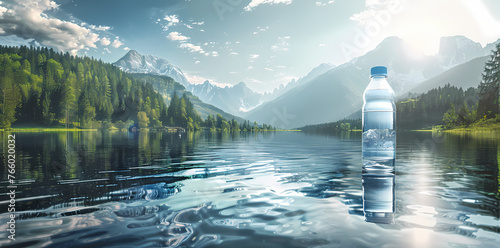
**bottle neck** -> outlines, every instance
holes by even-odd
[[[373,76],[372,75],[371,80],[367,88],[368,89],[390,89],[392,92],[392,89],[386,79],[388,77],[384,76]]]

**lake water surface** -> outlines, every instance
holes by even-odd
[[[201,132],[178,134],[155,132],[133,134],[118,132],[54,132],[50,133],[16,133],[16,242],[8,239],[8,194],[7,167],[0,171],[0,246],[5,247],[487,247],[496,247],[500,243],[499,192],[500,136],[493,133],[471,134],[434,134],[426,132],[398,133],[395,185],[394,224],[381,224],[366,222],[364,217],[361,166],[361,133],[345,134],[337,137],[310,135],[298,132],[220,133]],[[0,162],[5,165],[7,131],[3,132]]]

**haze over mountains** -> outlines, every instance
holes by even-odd
[[[387,66],[389,71],[389,81],[398,96],[417,88],[421,83],[445,73],[447,73],[428,84],[437,84],[432,88],[449,83],[455,85],[455,70],[470,76],[459,82],[461,87],[478,86],[485,61],[493,46],[490,44],[484,48],[462,36],[455,36],[441,39],[440,53],[433,56],[416,56],[412,54],[403,40],[396,37],[388,37],[373,50],[363,55],[333,69],[317,77],[306,84],[292,89],[276,99],[260,106],[249,113],[246,118],[260,122],[266,122],[281,128],[295,128],[310,124],[315,124],[335,121],[343,118],[360,109],[362,105],[362,94],[369,81],[369,72],[371,67],[379,65]],[[481,56],[485,58],[476,60],[458,69],[453,67]]]
[[[206,81],[202,84],[190,84],[180,69],[167,61],[150,55],[141,55],[135,51],[131,51],[114,64],[128,72],[145,73],[170,76],[181,83],[203,102],[211,104],[227,112],[260,123],[266,123],[281,128],[291,128],[339,120],[360,109],[362,105],[362,94],[369,81],[369,71],[372,66],[383,65],[388,67],[390,83],[398,96],[411,92],[420,93],[448,83],[465,88],[477,86],[481,78],[481,74],[489,54],[494,47],[494,43],[489,44],[485,47],[463,36],[442,37],[438,54],[431,56],[416,53],[401,39],[397,37],[389,37],[384,40],[373,50],[342,65],[321,64],[299,80],[293,80],[286,85],[282,85],[270,93],[261,94],[251,90],[243,81],[231,87],[220,87],[213,85]]]
[[[245,83],[241,82],[233,86],[220,87],[213,85],[208,81],[206,81],[202,84],[192,84],[186,87],[191,92],[205,102],[215,105],[228,112],[235,115],[246,116],[246,113],[263,103],[273,99],[285,93],[292,88],[306,83],[318,76],[335,67],[331,64],[323,63],[314,69],[305,76],[297,80],[293,80],[286,85],[281,85],[272,92],[260,93],[254,91],[247,87]]]

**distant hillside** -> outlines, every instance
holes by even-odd
[[[396,123],[398,129],[416,129],[429,128],[433,126],[443,124],[443,117],[446,112],[453,108],[457,113],[458,118],[468,119],[476,113],[475,105],[478,101],[477,89],[472,87],[465,89],[447,84],[442,87],[432,89],[427,92],[411,98],[397,101],[396,106]],[[341,131],[346,131],[350,129],[362,129],[361,116],[361,109],[342,120],[335,122],[320,124],[310,125],[299,128],[305,132],[316,133],[337,133]],[[345,128],[346,123],[351,124]]]
[[[247,86],[244,81],[232,86],[220,87],[213,85],[206,80],[203,84],[191,85],[187,86],[187,90],[191,91],[195,95],[205,102],[218,106],[223,109],[232,114],[243,115],[249,110],[260,104],[264,99],[266,95],[255,92],[249,88]]]
[[[337,67],[317,77],[305,85],[295,87],[285,94],[272,101],[258,107],[247,115],[247,119],[270,124],[279,128],[293,128],[310,124],[329,122],[338,118],[338,116],[345,116],[351,113],[360,106],[362,93],[369,81],[364,77],[362,72],[351,64],[347,64],[344,66]]]
[[[362,108],[362,94],[369,81],[369,72],[371,67],[381,65],[386,66],[389,71],[389,82],[398,96],[406,94],[412,89],[418,89],[419,94],[435,87],[443,86],[447,83],[460,87],[475,86],[479,83],[482,68],[492,46],[482,47],[477,43],[463,36],[452,36],[441,39],[440,50],[439,54],[432,56],[410,53],[411,49],[403,40],[397,37],[388,37],[375,48],[367,53],[316,77],[303,85],[287,92],[278,98],[250,111],[246,117],[252,120],[272,122],[277,123],[278,127],[293,128],[310,124],[324,123],[340,120]],[[463,66],[452,70],[456,65],[466,62]],[[424,81],[421,89],[417,88]],[[344,91],[346,85],[349,90]],[[355,118],[354,115],[347,118]]]
[[[142,82],[151,84],[156,91],[164,97],[167,103],[169,103],[174,93],[177,92],[180,96],[186,94],[202,118],[206,119],[209,114],[215,116],[218,114],[220,114],[225,118],[229,120],[234,119],[239,122],[243,122],[243,119],[239,117],[230,114],[210,104],[208,104],[202,101],[196,96],[191,93],[192,92],[187,91],[185,87],[167,76],[155,75],[147,74],[135,73],[131,74],[133,78],[137,80]]]
[[[461,87],[464,89],[471,87],[477,87],[477,86],[481,80],[481,76],[484,69],[484,65],[490,56],[483,56],[469,61],[454,67],[442,73],[419,84],[408,92],[413,93],[424,93],[434,88],[441,87],[447,84],[450,84],[457,87]]]

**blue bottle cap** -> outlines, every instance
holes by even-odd
[[[384,66],[375,66],[377,67],[372,67],[371,70],[371,77],[376,76],[383,76],[387,77],[387,68]]]

